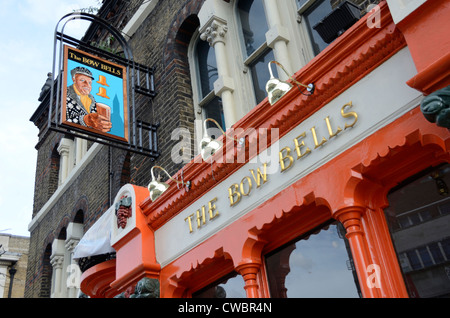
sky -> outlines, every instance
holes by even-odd
[[[35,146],[38,141],[38,128],[29,120],[39,105],[38,97],[47,77],[47,73],[52,71],[54,34],[55,28],[59,20],[65,15],[74,11],[92,6],[99,7],[99,0],[0,0],[0,153],[0,234],[7,234],[23,236],[30,236],[28,229],[32,216],[34,187],[37,152]],[[80,39],[88,25],[88,21],[71,21],[67,26],[64,33]]]

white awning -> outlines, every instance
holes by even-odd
[[[112,253],[116,252],[111,245],[111,233],[112,219],[115,213],[113,205],[104,213],[84,235],[74,250],[73,258],[76,259],[98,255]]]

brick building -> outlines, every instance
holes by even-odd
[[[29,239],[30,238],[6,234],[0,234],[0,298],[24,298],[26,277],[29,245]]]
[[[341,251],[339,261],[345,268],[326,283],[348,289],[348,297],[392,297],[449,295],[449,285],[436,286],[435,281],[445,276],[444,269],[448,261],[448,239],[443,228],[433,240],[402,246],[407,233],[388,227],[387,222],[404,215],[387,207],[385,196],[393,193],[409,182],[433,174],[436,178],[422,181],[445,184],[448,133],[425,120],[418,109],[423,96],[448,85],[444,75],[427,87],[407,82],[435,61],[442,61],[437,49],[431,54],[420,52],[411,21],[420,10],[426,11],[421,26],[431,28],[432,15],[437,9],[430,4],[398,6],[398,0],[384,1],[341,1],[283,0],[239,1],[235,0],[104,1],[98,15],[123,33],[137,63],[154,68],[155,97],[139,96],[136,100],[136,118],[157,125],[159,157],[155,160],[147,156],[47,130],[49,92],[41,94],[41,103],[31,119],[39,129],[38,155],[33,218],[29,226],[31,235],[26,297],[77,297],[79,288],[70,279],[76,270],[72,255],[78,243],[112,214],[120,198],[133,197],[133,216],[123,230],[111,226],[111,247],[117,252],[99,255],[104,258],[82,274],[81,289],[91,297],[113,297],[123,293],[144,277],[158,280],[162,297],[204,297],[226,293],[239,297],[288,297],[287,285],[300,277],[289,277],[289,257],[301,258],[292,242],[314,244],[314,238],[336,232],[329,243]],[[269,176],[269,183],[261,170],[267,165],[251,166],[250,157],[243,162],[203,161],[198,145],[203,133],[203,123],[206,118],[214,119],[224,128],[260,129],[276,128],[281,140],[287,143],[274,159],[281,171]],[[315,83],[315,92],[292,89],[274,107],[267,99],[266,83],[271,75],[267,65],[275,59],[288,71],[278,68],[275,78]],[[167,192],[157,200],[150,199],[148,189],[153,165],[162,166],[178,180],[192,180],[191,190],[181,189],[173,182]],[[83,40],[120,51],[120,45],[103,29],[91,26]],[[345,9],[350,13],[349,22],[328,35],[317,32],[322,26],[329,30],[341,22],[338,18],[328,25],[325,18]],[[368,267],[383,270],[382,287],[365,285]],[[385,100],[378,115],[370,105],[369,91],[380,87],[384,90],[375,97]],[[433,280],[427,281],[426,253],[433,254]],[[442,208],[428,218],[421,218],[419,223],[448,218]],[[418,267],[412,258],[426,244],[434,246],[425,250]],[[306,168],[296,172],[294,157],[294,149]],[[327,288],[328,295],[342,297],[339,289]],[[366,9],[377,3],[372,21]],[[433,195],[429,206],[445,203]],[[226,149],[234,149],[234,144],[221,137]],[[305,292],[320,297],[325,290],[311,290]],[[320,140],[319,118],[327,137]],[[222,135],[212,125],[207,134]],[[425,163],[412,154],[424,153]],[[448,52],[448,44],[441,42],[444,52]],[[408,122],[420,128],[414,132]],[[420,208],[412,206],[407,214]],[[337,259],[320,262],[333,264]],[[231,156],[238,156],[238,149]]]

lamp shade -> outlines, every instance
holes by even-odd
[[[268,66],[270,75],[270,79],[266,84],[266,91],[268,95],[268,100],[271,105],[275,104],[279,100],[288,92],[293,88],[293,85],[290,83],[282,81],[274,77],[272,72],[271,65],[273,63],[279,66],[286,74],[298,87],[301,93],[300,86],[305,87],[310,94],[306,96],[313,95],[315,87],[313,83],[306,85],[301,83],[297,81],[291,76],[289,74],[286,70],[281,64],[276,61],[269,61]]]
[[[206,161],[208,159],[212,156],[221,148],[222,148],[223,144],[220,140],[213,139],[207,136],[204,136],[201,141],[200,148],[201,146],[201,153],[202,159]]]
[[[275,104],[275,103],[283,97],[293,86],[292,84],[285,82],[281,81],[277,79],[272,76],[266,85],[266,90],[268,94],[268,100],[271,105]]]
[[[184,187],[186,187],[186,190],[189,190],[191,182],[190,184],[189,180],[186,184],[183,182],[178,181],[174,179],[168,174],[166,170],[159,166],[153,166],[151,169],[151,175],[152,179],[148,186],[148,189],[150,193],[150,198],[153,202],[161,196],[169,187],[167,183],[157,180],[154,175],[154,168],[157,168],[161,170],[166,173],[167,176],[172,180],[178,184],[180,184]]]
[[[154,180],[153,180],[149,183],[148,188],[148,189],[150,193],[150,198],[153,202],[154,201],[161,195],[166,191],[169,186],[167,183]]]

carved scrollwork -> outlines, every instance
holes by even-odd
[[[224,42],[225,40],[225,36],[228,30],[228,28],[225,22],[220,21],[216,20],[212,20],[209,26],[205,28],[203,32],[201,32],[200,38],[205,41],[207,41],[212,47],[216,43],[220,41]]]

